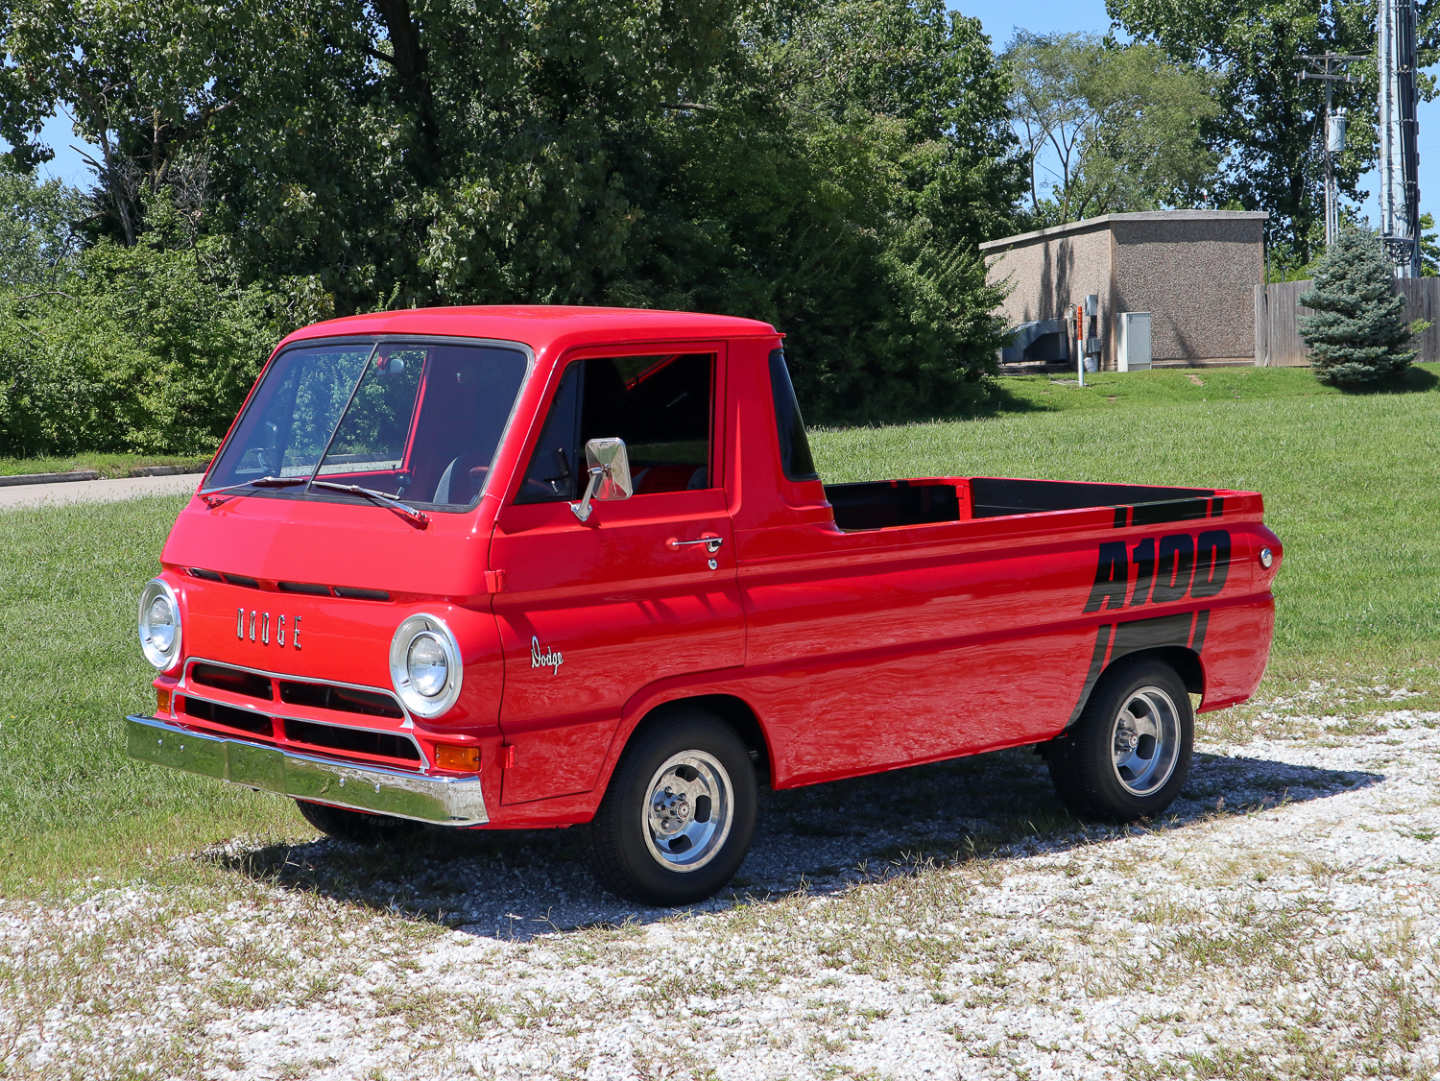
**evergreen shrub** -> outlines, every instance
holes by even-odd
[[[1299,319],[1299,332],[1310,351],[1317,379],[1322,383],[1343,387],[1361,387],[1390,379],[1404,370],[1414,360],[1415,352],[1407,347],[1416,329],[1404,321],[1405,298],[1395,290],[1393,273],[1376,234],[1354,228],[1345,228],[1317,265],[1313,288],[1300,297],[1300,303],[1316,313]]]

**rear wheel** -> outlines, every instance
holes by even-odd
[[[626,751],[591,826],[592,863],[598,878],[611,890],[630,899],[654,905],[689,904],[711,895],[733,877],[748,849],[756,822],[757,785],[748,750],[733,730],[719,719],[697,712],[663,718],[641,733]]]
[[[301,814],[311,826],[332,838],[368,844],[379,844],[411,835],[419,830],[420,824],[410,820],[361,812],[297,799],[296,804]]]
[[[1106,673],[1073,728],[1050,745],[1047,756],[1052,779],[1061,798],[1076,815],[1126,821],[1152,816],[1164,810],[1177,796],[1188,774],[1193,742],[1193,711],[1188,694],[1175,670],[1160,660],[1144,659],[1119,664]]]

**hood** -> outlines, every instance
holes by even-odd
[[[485,586],[491,524],[488,499],[482,499],[478,508],[461,513],[428,512],[429,524],[419,529],[393,511],[358,498],[295,498],[262,491],[235,496],[212,508],[195,497],[177,519],[161,556],[164,566],[182,573],[192,569],[248,578],[272,585],[380,590],[397,599],[444,598],[462,600],[489,593]]]

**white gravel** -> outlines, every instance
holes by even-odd
[[[1338,734],[1316,717],[1311,740],[1200,746],[1189,787],[1167,821],[1145,829],[1080,828],[1058,811],[1039,760],[1017,752],[768,797],[763,828],[736,895],[678,913],[630,909],[601,894],[586,874],[574,831],[509,838],[436,834],[418,851],[384,855],[328,842],[262,849],[239,842],[149,883],[79,892],[63,905],[0,900],[0,1077],[391,1078],[933,1078],[1440,1077],[1440,714],[1399,709],[1368,720],[1366,735]]]

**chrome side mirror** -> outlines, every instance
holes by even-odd
[[[627,499],[634,493],[625,442],[617,437],[590,439],[585,446],[588,480],[581,502],[569,504],[581,523],[587,521],[592,511],[592,501],[611,501]]]

